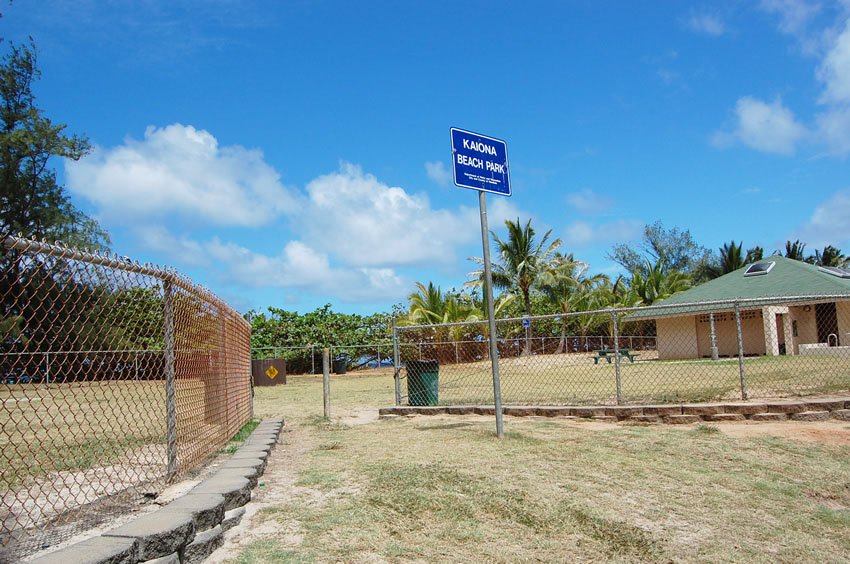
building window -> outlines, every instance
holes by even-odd
[[[725,313],[715,313],[714,316],[715,323],[724,322],[730,319],[729,314]],[[710,323],[710,314],[703,314],[698,316],[698,322],[701,323],[706,323],[706,324]]]
[[[750,265],[744,273],[745,278],[746,277],[762,275],[765,275],[769,273],[775,265],[775,261],[760,261]]]

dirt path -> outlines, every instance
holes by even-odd
[[[315,440],[308,427],[296,424],[285,424],[282,430],[278,444],[269,457],[266,469],[255,492],[252,501],[245,506],[246,512],[240,524],[226,533],[223,546],[210,555],[205,563],[221,563],[235,560],[246,546],[254,541],[274,539],[281,547],[295,547],[301,543],[302,537],[297,521],[282,518],[279,514],[273,519],[265,520],[262,514],[263,509],[281,506],[294,499],[309,506],[322,504],[327,498],[341,492],[324,492],[311,488],[296,485],[300,470],[308,454],[315,446]],[[378,407],[360,407],[351,410],[335,409],[334,420],[345,426],[353,426],[371,423],[378,420]]]
[[[797,422],[733,423],[735,422],[717,424],[718,428],[725,434],[735,437],[753,437],[772,436],[807,443],[850,446],[850,423],[843,421],[832,420],[821,422]]]
[[[299,469],[306,455],[313,447],[314,443],[307,429],[285,425],[281,432],[278,444],[269,457],[265,471],[254,493],[253,499],[245,507],[246,512],[239,525],[226,532],[223,546],[211,554],[205,562],[210,563],[221,563],[236,559],[245,546],[257,540],[272,538],[282,546],[296,546],[301,543],[302,538],[297,521],[277,519],[264,521],[259,513],[266,508],[282,505],[295,497],[312,496],[315,490],[296,486]]]

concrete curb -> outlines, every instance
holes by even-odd
[[[234,455],[213,474],[184,495],[158,510],[141,516],[120,527],[43,556],[31,561],[41,564],[135,564],[139,562],[165,563],[200,563],[223,543],[223,532],[239,523],[245,513],[244,505],[251,499],[251,491],[264,471],[269,454],[276,442],[283,424],[283,419],[270,419],[262,422]]]
[[[104,533],[102,537],[124,537],[134,539],[138,542],[138,561],[144,561],[165,556],[178,551],[182,547],[191,542],[195,536],[195,532],[192,514],[187,511],[179,511],[169,512],[162,509],[142,516],[120,527]]]
[[[67,564],[71,563],[90,564],[132,564],[138,562],[138,543],[135,539],[129,538],[106,537],[100,536],[82,541],[67,548],[47,555],[32,561],[41,564]]]
[[[199,564],[205,560],[211,553],[223,544],[223,528],[219,525],[214,528],[197,535],[193,542],[189,544],[184,548],[182,558],[182,564]]]
[[[223,496],[219,494],[198,494],[190,492],[164,506],[161,511],[168,512],[178,511],[179,512],[189,512],[192,516],[196,534],[214,527],[222,521],[225,511],[225,500]]]
[[[620,422],[681,424],[703,421],[713,422],[726,421],[781,421],[790,419],[800,421],[820,421],[832,418],[842,420],[850,420],[850,397],[817,398],[781,401],[651,405],[607,406],[503,406],[503,414],[522,418],[530,416],[591,419],[599,421],[615,419]],[[381,408],[378,415],[382,418],[392,418],[415,415],[495,415],[494,406],[478,405],[460,405],[456,406],[400,406]]]
[[[224,496],[225,502],[225,510],[227,511],[246,504],[250,499],[251,493],[250,482],[247,478],[238,476],[228,476],[218,471],[212,477],[208,478],[190,491],[190,493],[217,494]]]
[[[222,529],[226,531],[234,527],[240,523],[242,519],[246,512],[245,507],[242,507],[226,512],[221,524]]]

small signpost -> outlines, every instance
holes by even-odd
[[[507,196],[511,195],[506,141],[456,128],[450,128],[454,182],[457,186],[477,190],[479,194],[479,201],[485,277],[484,294],[487,307],[489,330],[489,344],[493,381],[497,436],[503,438],[503,416],[502,412],[499,368],[490,258],[489,235],[486,211],[486,192]]]
[[[527,317],[522,320],[522,326],[523,328],[527,328],[531,327],[531,320]]]

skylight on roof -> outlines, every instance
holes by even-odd
[[[837,277],[842,278],[850,278],[850,269],[828,266],[818,266],[818,270]]]
[[[775,261],[760,261],[750,265],[744,273],[745,277],[753,276],[764,275],[768,274],[775,265]]]

